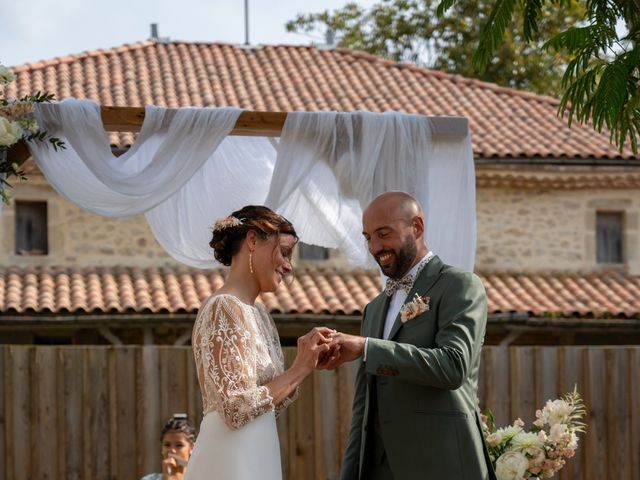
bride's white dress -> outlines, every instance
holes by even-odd
[[[199,381],[203,400],[204,416],[192,455],[187,468],[186,480],[220,479],[231,480],[282,480],[279,443],[276,426],[276,415],[293,401],[294,395],[275,408],[266,384],[284,371],[284,361],[276,326],[264,306],[253,306],[244,303],[234,296],[225,294],[211,296],[201,307],[194,324],[192,342]]]

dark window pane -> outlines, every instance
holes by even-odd
[[[322,247],[306,244],[301,242],[298,244],[299,248],[299,258],[302,260],[325,260],[329,258],[329,249]]]
[[[47,206],[46,202],[25,202],[17,201],[15,205],[15,253],[21,255],[46,255],[48,251],[47,218]]]
[[[623,214],[620,212],[597,212],[596,224],[597,260],[598,263],[623,263],[623,245],[622,241],[623,235]]]

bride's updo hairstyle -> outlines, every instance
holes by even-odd
[[[240,249],[248,231],[253,229],[261,239],[265,240],[272,235],[289,234],[298,239],[297,235],[293,226],[287,219],[264,206],[256,206],[250,205],[234,212],[229,216],[218,221],[214,224],[212,238],[209,244],[214,251],[214,258],[225,266],[230,266],[232,258]]]

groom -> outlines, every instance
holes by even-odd
[[[340,354],[327,361],[324,368],[333,368],[343,362],[359,359],[355,388],[352,423],[341,471],[341,480],[364,480],[391,479],[476,480],[495,479],[484,443],[477,408],[477,381],[487,313],[487,300],[481,281],[473,274],[446,265],[427,248],[424,237],[425,229],[424,214],[417,200],[404,192],[388,192],[375,198],[363,213],[363,232],[369,251],[389,279],[385,290],[365,307],[361,336],[336,333],[333,342]]]

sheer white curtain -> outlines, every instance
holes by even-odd
[[[118,217],[144,213],[158,242],[176,259],[186,264],[203,268],[214,266],[209,245],[211,224],[217,219],[246,204],[267,204],[290,219],[305,243],[342,249],[351,265],[370,265],[361,233],[361,208],[378,194],[390,190],[402,190],[414,194],[425,207],[428,246],[449,263],[469,270],[473,268],[475,245],[475,185],[470,135],[446,139],[434,135],[441,119],[395,113],[377,114],[373,113],[297,112],[289,114],[279,141],[267,138],[227,136],[242,111],[232,108],[185,108],[174,110],[147,106],[141,132],[132,148],[120,157],[113,157],[101,120],[99,106],[92,101],[69,99],[58,104],[37,106],[36,115],[43,128],[67,142],[67,150],[57,151],[40,144],[30,145],[34,158],[48,180],[61,195],[85,209],[101,215]]]
[[[282,134],[276,166],[266,204],[281,212],[291,220],[307,242],[342,249],[353,264],[363,264],[368,261],[361,232],[361,210],[376,196],[386,191],[395,190],[405,191],[415,196],[425,208],[427,239],[428,246],[446,262],[469,270],[473,268],[476,241],[475,182],[473,158],[469,134],[455,137],[436,135],[438,118],[392,112],[380,114],[366,112],[344,113],[313,113],[296,112],[288,114]]]

